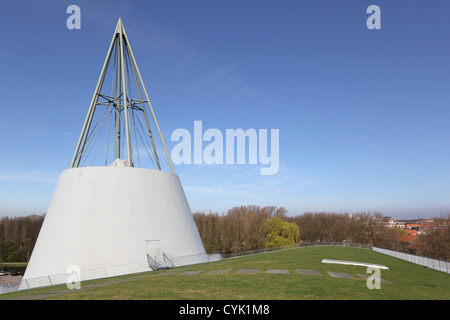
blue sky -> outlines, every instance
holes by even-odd
[[[61,172],[69,167],[79,134],[118,18],[122,19],[169,150],[178,143],[169,139],[173,131],[181,127],[193,133],[194,121],[202,121],[203,129],[214,128],[223,132],[227,129],[279,129],[279,167],[277,175],[260,176],[260,165],[176,165],[175,169],[181,180],[192,211],[224,212],[234,206],[250,204],[284,206],[292,216],[309,211],[348,212],[371,211],[402,218],[433,217],[450,211],[450,125],[450,3],[443,1],[320,0],[172,1],[19,1],[2,3],[0,57],[0,215],[42,214],[46,212]],[[81,30],[68,30],[66,8],[73,3],[81,8]],[[381,10],[381,30],[369,30],[366,25],[368,5],[377,4]]]

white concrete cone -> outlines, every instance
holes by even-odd
[[[173,258],[176,266],[204,262],[207,256],[179,179],[177,175],[163,171],[122,166],[109,166],[107,167],[84,167],[67,169],[62,173],[20,287],[24,289],[67,282],[69,275],[68,268],[75,266],[80,272],[81,280],[93,279],[140,272],[150,271],[147,255],[155,252],[164,253]]]

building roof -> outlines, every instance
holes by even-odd
[[[399,236],[399,240],[402,242],[405,242],[409,243],[416,238],[416,235],[412,234],[402,234]]]

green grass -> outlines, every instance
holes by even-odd
[[[8,266],[12,267],[10,266],[21,267],[25,267],[27,266],[27,262],[4,262],[0,264],[3,266]]]
[[[94,299],[138,300],[145,299],[178,300],[186,299],[237,300],[306,300],[310,299],[353,300],[359,299],[376,300],[429,300],[450,299],[450,275],[365,249],[346,247],[322,246],[324,247],[306,247],[227,259],[221,261],[182,267],[166,270],[83,282],[80,290],[67,290],[65,285],[29,290],[0,295],[0,299],[25,296],[37,299],[67,299],[71,300]],[[381,277],[391,283],[381,283],[381,289],[368,290],[364,279],[357,275],[366,273],[366,267],[320,263],[323,258],[355,261],[387,265],[389,270],[381,270]],[[334,278],[328,275],[325,271],[346,272],[357,279]],[[295,269],[310,269],[320,271],[323,276],[307,276],[298,274]],[[291,274],[267,274],[266,269],[288,269]],[[258,274],[236,274],[238,269],[260,269]],[[219,269],[232,269],[228,274],[207,274],[207,272]],[[202,270],[202,273],[195,275],[181,275],[180,272]]]

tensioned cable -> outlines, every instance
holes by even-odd
[[[120,158],[124,153],[125,148],[129,142],[135,145],[135,150],[130,145],[130,162],[137,156],[137,163],[139,167],[144,163],[141,163],[144,153],[140,154],[141,149],[145,149],[152,165],[155,169],[160,167],[158,158],[165,157],[159,145],[153,139],[145,111],[145,102],[150,103],[142,98],[140,92],[140,82],[137,80],[131,55],[130,50],[126,41],[124,41],[122,47],[119,43],[120,38],[116,37],[112,51],[113,59],[109,60],[107,69],[113,68],[112,72],[105,72],[106,77],[111,76],[111,92],[110,96],[101,93],[103,82],[99,89],[93,116],[99,120],[89,129],[84,138],[85,142],[83,148],[85,152],[78,154],[79,161],[84,165],[97,142],[102,135],[102,140],[106,137],[105,160],[105,166],[108,164],[110,143],[113,143],[114,150],[113,158]],[[103,111],[99,116],[97,108],[101,105],[105,107]],[[139,94],[139,100],[132,100],[133,93]],[[125,88],[122,88],[123,83],[128,86],[126,89],[127,94],[125,97]],[[166,159],[164,163],[170,167],[169,159]],[[132,76],[134,76],[134,84],[136,88],[132,87]],[[127,112],[127,117],[124,117],[123,111]],[[123,51],[123,59],[119,58]],[[103,132],[107,128],[106,134]],[[115,137],[111,140],[111,135]],[[98,101],[99,96],[102,100]],[[129,74],[133,71],[133,75]],[[114,111],[114,119],[112,113]]]
[[[142,136],[140,131],[138,131],[139,134],[146,151],[155,169],[157,169],[157,167],[149,150],[153,150],[152,149],[151,145],[148,140],[148,135],[144,132],[146,132],[143,127],[140,117],[139,113],[137,117],[137,118],[144,137],[145,137],[145,140]],[[148,147],[147,148],[146,141],[148,145]]]
[[[107,164],[108,156],[109,142],[110,130],[111,124],[111,120],[112,106],[108,117],[109,118],[108,123],[107,137],[106,152],[105,163],[105,167]]]
[[[136,154],[138,161],[138,167],[140,167],[140,162],[138,145],[137,141],[135,124],[134,119],[134,107],[132,101],[132,90],[129,73],[129,67],[128,56],[129,55],[125,54],[127,51],[127,46],[124,40],[124,56],[126,74],[128,85],[127,91],[128,97],[126,97],[128,102],[129,102],[129,108],[131,109],[131,113],[129,113],[133,119],[132,121],[133,123],[134,133],[136,145]],[[133,148],[130,148],[132,153],[131,158],[133,159],[134,154],[133,153]],[[130,127],[131,122],[129,118],[129,124],[128,124]],[[130,142],[131,144],[131,140],[130,138]],[[128,133],[131,134],[131,132]]]
[[[140,161],[139,152],[137,136],[136,131],[135,115],[134,108],[132,108],[132,115],[133,123],[134,133],[136,145],[136,154],[138,161],[138,167],[140,167]]]
[[[108,127],[107,140],[106,150],[105,161],[105,167],[107,164],[108,159],[109,143],[111,127],[111,122],[112,116],[111,118],[112,110],[111,99],[109,102],[108,108],[109,106],[111,109],[109,113]],[[114,86],[115,70],[116,56],[114,52],[113,69],[111,87],[111,97],[113,96],[114,90]],[[114,48],[116,52],[117,51],[117,47],[115,46]]]
[[[89,139],[87,143],[86,141],[85,147],[86,145],[88,150],[82,161],[83,166],[87,159],[100,134],[105,124],[104,120],[105,118],[106,112],[108,108],[105,108],[100,118],[94,127],[94,131],[93,129]],[[103,126],[99,129],[101,124],[103,124]],[[96,137],[94,141],[94,136],[96,136]]]
[[[134,61],[131,54],[130,55],[131,46],[130,49],[127,45],[127,53],[128,61],[130,61],[130,65],[133,73],[134,81],[135,82],[137,91],[139,95],[139,102],[142,106],[142,108],[140,109],[135,105],[136,108],[142,111],[142,112],[146,118],[145,108],[145,107],[144,103],[149,101],[147,101],[143,100],[141,94],[140,87],[140,83],[137,79],[133,62]],[[147,131],[142,130],[144,131],[143,132],[146,137],[149,136],[153,146],[149,149],[154,150],[155,154],[155,159],[158,165],[158,169],[160,169],[159,161],[158,156],[154,147],[154,141],[148,121],[146,119],[146,123]]]
[[[149,149],[145,144],[145,143],[144,139],[139,131],[138,130],[139,135],[146,151],[150,160],[153,165],[154,168],[157,169],[157,166],[156,166],[151,154],[150,153]],[[140,122],[139,115],[137,118],[139,123],[141,126],[142,128],[142,124]],[[144,131],[144,136],[146,136],[145,133]]]
[[[101,122],[100,120],[103,120],[103,118],[105,114],[107,109],[105,108],[103,112],[100,116],[93,128],[94,129],[90,130],[86,139],[85,146],[89,146],[92,141],[92,140],[96,133],[97,129],[97,128]]]

